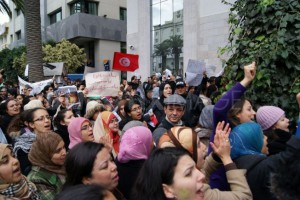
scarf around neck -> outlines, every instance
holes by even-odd
[[[16,184],[4,184],[0,185],[0,197],[3,196],[11,198],[24,199],[36,200],[40,200],[40,198],[37,192],[37,189],[35,185],[31,182],[24,176],[23,175],[21,181]]]

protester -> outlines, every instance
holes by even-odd
[[[121,133],[119,129],[119,124],[118,120],[114,114],[114,113],[107,111],[103,111],[102,113],[98,115],[97,119],[96,119],[93,131],[95,141],[100,141],[100,139],[104,136],[109,136],[109,137],[112,141],[113,151],[114,155],[117,155],[119,153],[120,139],[120,135]]]
[[[27,178],[21,174],[19,161],[15,158],[11,147],[7,144],[0,144],[0,199],[22,199],[39,200],[40,198],[37,192],[36,186],[31,182]]]
[[[78,118],[74,118],[69,124],[68,129],[70,142],[69,147],[69,149],[71,149],[77,144],[81,142],[92,141],[96,140],[95,139],[93,133],[93,126],[88,119],[81,117],[76,117]]]
[[[126,199],[130,199],[131,190],[137,177],[138,173],[142,166],[144,162],[149,156],[153,146],[153,142],[152,135],[151,131],[147,128],[143,126],[139,126],[130,128],[122,135],[122,139],[120,145],[120,150],[117,158],[115,162],[116,162],[119,177],[119,181],[118,188],[123,194]]]
[[[0,127],[4,133],[7,141],[10,144],[12,144],[12,139],[8,134],[7,129],[9,124],[14,117],[20,114],[20,108],[17,101],[13,99],[8,99],[0,104],[0,110],[2,114],[1,113],[0,120]]]
[[[63,190],[67,189],[71,186],[80,185],[78,184],[90,185],[92,184],[99,185],[100,187],[113,192],[113,193],[118,200],[124,199],[123,195],[116,189],[119,180],[117,168],[114,162],[111,154],[107,148],[103,144],[99,143],[89,142],[83,142],[78,144],[71,149],[68,154],[66,160],[66,181]]]
[[[253,199],[258,200],[271,200],[275,199],[275,198],[270,191],[270,183],[271,173],[275,172],[276,166],[286,165],[288,160],[292,158],[294,154],[300,151],[300,140],[299,136],[292,136],[286,144],[286,149],[283,151],[275,155],[267,157],[268,152],[267,143],[267,137],[263,135],[263,133],[260,125],[254,122],[247,122],[234,127],[229,137],[231,142],[232,147],[231,152],[231,156],[234,161],[239,168],[248,170],[247,171],[246,177],[253,195]]]
[[[182,120],[186,126],[193,128],[196,126],[200,116],[202,110],[204,106],[203,102],[202,101],[198,96],[188,92],[186,84],[183,79],[177,79],[176,82],[176,91],[175,89],[176,94],[177,94],[183,97],[186,101],[186,107]]]
[[[37,135],[42,134],[47,134],[51,129],[51,119],[47,111],[43,108],[35,108],[23,112],[19,118],[15,118],[13,122],[10,125],[12,126],[8,129],[11,130],[9,134],[13,138],[14,144],[13,151],[16,156],[20,162],[21,166],[21,170],[24,175],[26,175],[30,172],[31,168],[31,164],[28,159],[28,154],[31,148],[32,144],[35,140]]]
[[[28,156],[30,161],[32,165],[32,169],[28,175],[28,179],[36,185],[38,192],[42,199],[47,199],[52,200],[60,191],[65,181],[65,173],[64,164],[66,155],[66,151],[64,147],[64,143],[62,138],[57,134],[53,132],[49,132],[48,134],[44,134],[38,135],[36,139],[33,143]]]
[[[140,172],[136,182],[132,197],[132,199],[141,199],[146,200],[161,199],[159,200],[168,199],[193,200],[210,200],[247,199],[253,199],[244,175],[244,170],[240,170],[234,169],[226,171],[231,183],[232,192],[222,192],[218,190],[212,190],[205,182],[205,178],[208,178],[203,173],[196,168],[196,165],[189,152],[181,148],[169,147],[155,150],[146,161]]]
[[[256,71],[256,65],[254,61],[253,63],[244,67],[244,77],[242,81],[236,84],[228,91],[221,97],[215,105],[213,111],[213,117],[214,127],[216,127],[218,123],[223,121],[230,122],[232,128],[233,127],[243,123],[253,121],[256,113],[255,113],[249,100],[243,98],[243,94],[245,93],[247,88],[255,77]],[[210,182],[210,186],[213,188],[217,188],[221,190],[230,190],[225,174],[225,169],[222,167],[214,173],[211,177]],[[213,130],[210,140],[212,142],[215,134]],[[208,152],[210,153],[213,149],[209,146]]]
[[[185,111],[186,101],[184,98],[179,95],[175,94],[173,94],[165,99],[164,102],[164,111],[166,116],[165,117],[158,126],[153,133],[153,138],[155,143],[158,144],[160,137],[171,128],[175,126],[184,126],[184,122],[181,120],[183,115]]]
[[[212,134],[214,128],[213,125],[213,110],[214,106],[213,105],[209,105],[204,107],[199,118],[198,125],[199,126],[195,127],[195,131],[198,135],[198,136],[204,144],[208,147],[211,134]]]

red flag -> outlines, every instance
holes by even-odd
[[[134,71],[139,68],[138,60],[139,56],[138,55],[122,53],[118,52],[115,52],[114,55],[113,68],[114,70],[127,71]]]

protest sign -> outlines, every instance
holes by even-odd
[[[63,87],[59,87],[55,92],[56,96],[60,97],[64,96],[65,97],[64,102],[66,105],[68,109],[73,108],[73,109],[77,109],[80,104],[77,92],[77,90],[76,86],[61,86]]]
[[[205,62],[197,61],[198,60],[193,60],[189,59],[187,68],[186,73],[186,80],[189,86],[197,86],[201,84],[203,77],[203,72],[205,69]]]
[[[32,87],[33,88],[31,96],[32,95],[37,94],[41,92],[44,88],[47,85],[51,84],[53,80],[54,79],[50,79],[38,82],[32,83],[28,82],[24,80],[18,76],[19,86],[20,91],[24,91],[23,90],[26,84],[27,85],[28,85]]]
[[[118,92],[120,88],[120,78],[118,73],[116,72],[109,72],[101,71],[103,72],[90,73],[86,74],[85,77],[86,83],[86,87],[88,90],[88,97],[110,96],[118,96]]]
[[[213,76],[216,77],[218,77],[222,75],[224,71],[224,68],[221,66],[217,67],[219,66],[212,65],[208,65],[208,67],[206,67],[206,73],[209,78]]]

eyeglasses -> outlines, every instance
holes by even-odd
[[[90,123],[90,124],[85,125],[81,127],[81,131],[84,131],[90,129],[88,128],[93,128],[93,124]]]
[[[140,106],[138,107],[137,107],[131,110],[131,112],[136,112],[142,109]]]
[[[119,121],[117,120],[119,119],[115,118],[111,120],[110,123],[114,123]]]
[[[32,121],[34,122],[38,121],[41,122],[46,120],[44,119],[51,120],[51,117],[48,115],[44,116],[42,116]]]

